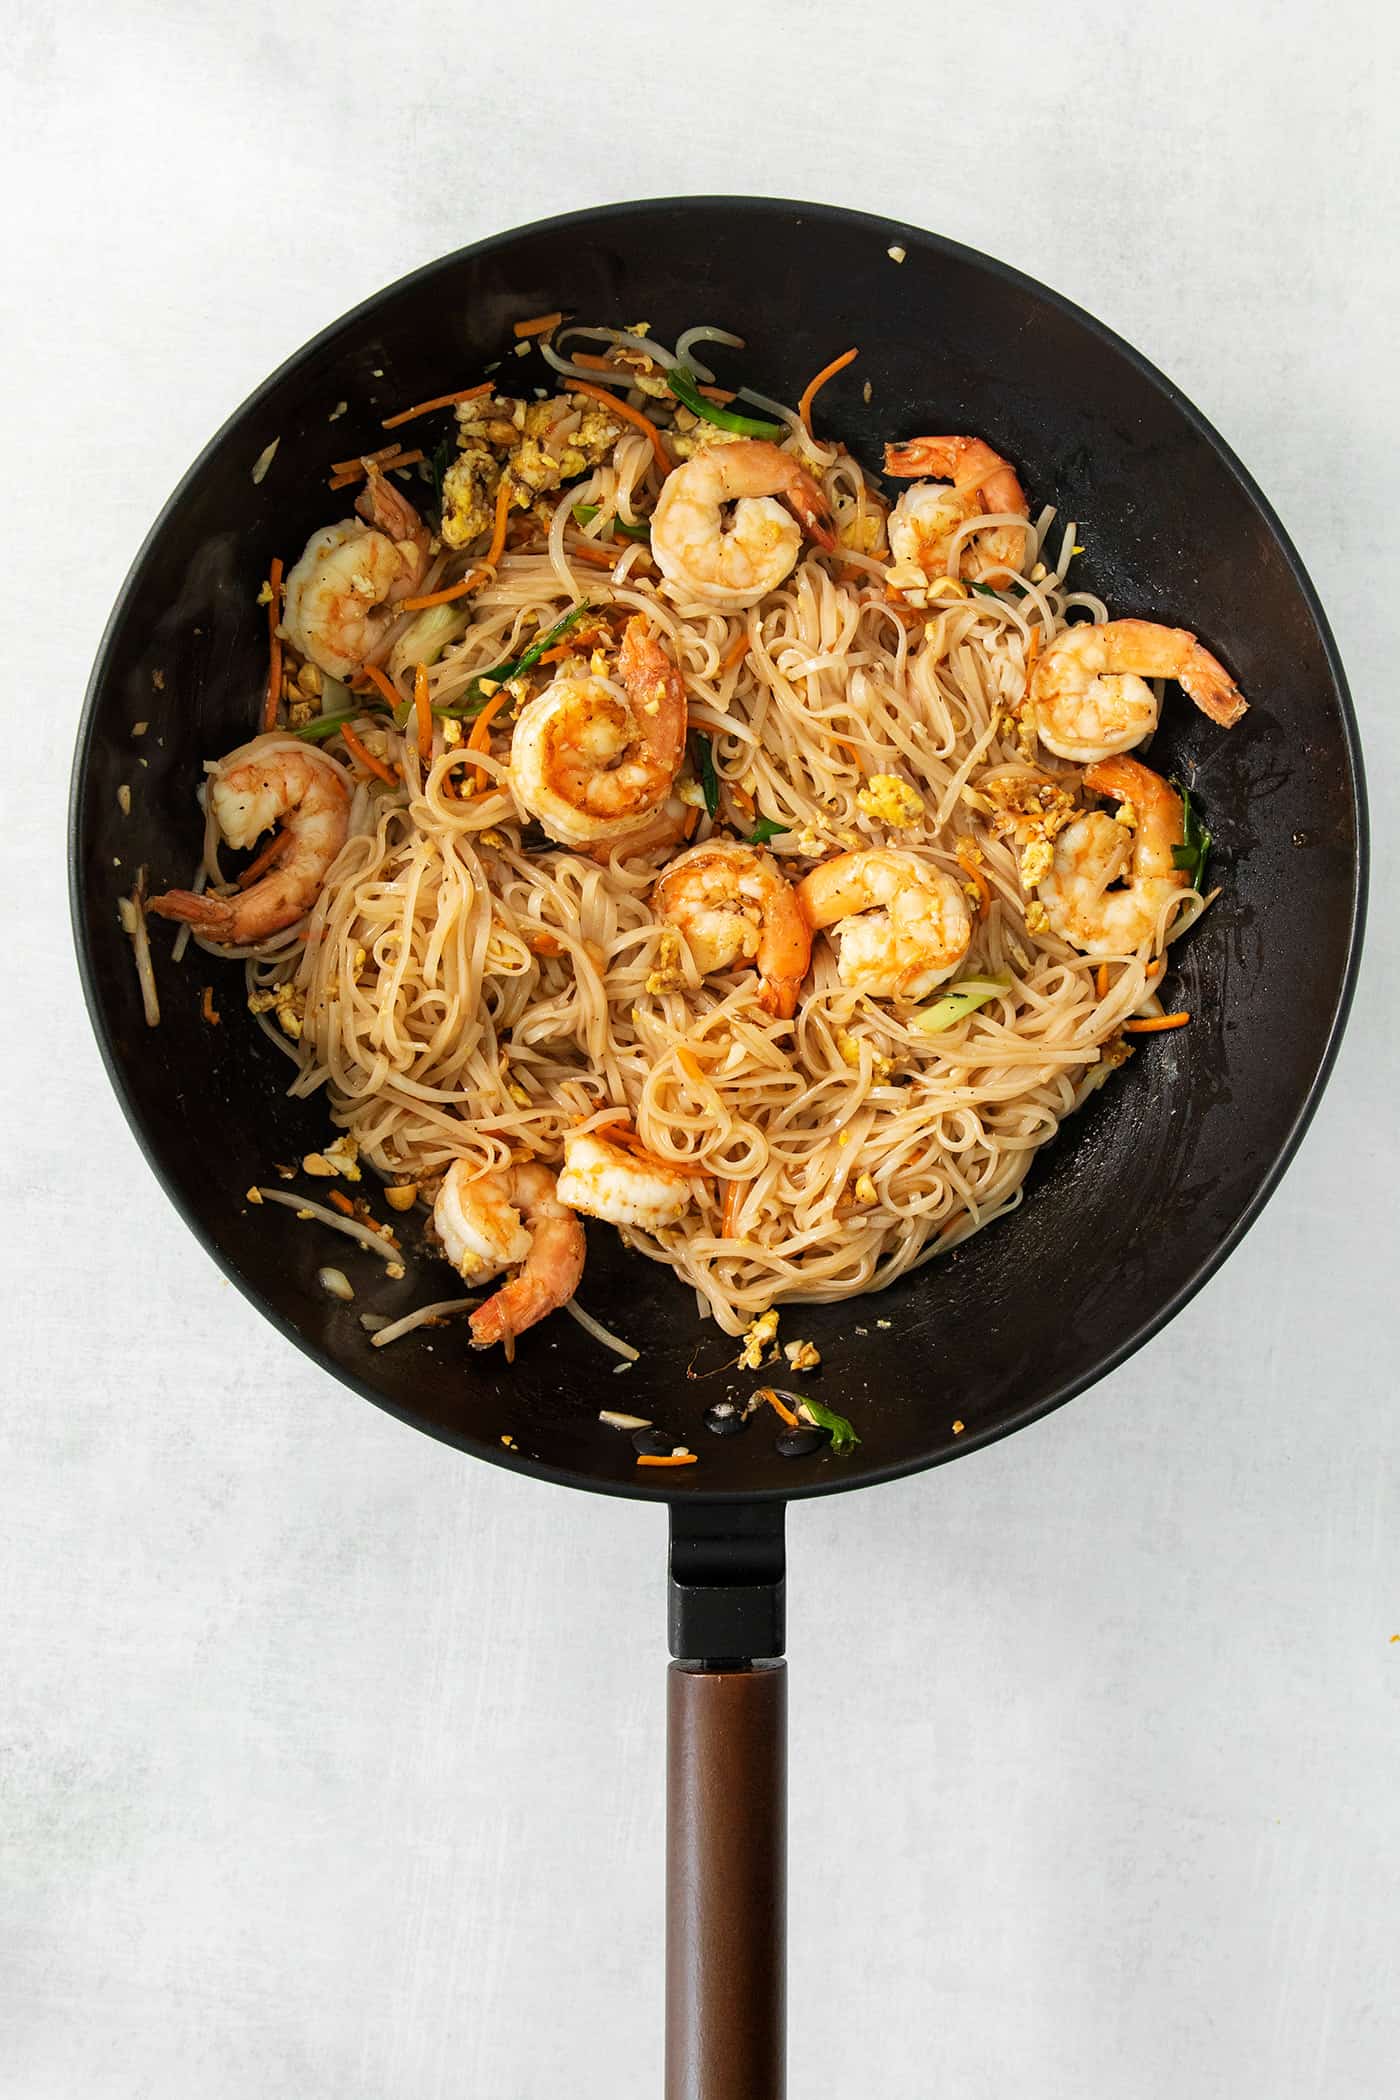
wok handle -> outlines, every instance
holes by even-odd
[[[786,1959],[786,1664],[780,1660],[709,1664],[683,1660],[670,1664],[668,1686],[667,1906],[665,2100],[782,2100],[785,2091]]]

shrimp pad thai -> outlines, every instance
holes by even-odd
[[[1036,1149],[1152,1034],[1190,1023],[1159,998],[1170,943],[1205,908],[1207,836],[1188,795],[1137,756],[1177,688],[1225,730],[1246,710],[1230,675],[1191,632],[1121,617],[1070,582],[1076,528],[1033,504],[995,433],[891,431],[881,460],[861,460],[830,435],[855,351],[819,372],[795,408],[719,384],[707,359],[736,361],[740,337],[697,326],[670,348],[640,329],[567,326],[553,314],[515,326],[545,387],[478,384],[392,415],[362,455],[329,466],[326,524],[265,585],[270,661],[264,690],[249,694],[250,741],[206,764],[204,854],[188,881],[127,915],[147,975],[146,910],[180,923],[175,940],[242,963],[251,1012],[292,1065],[291,1093],[322,1096],[338,1133],[313,1165],[332,1193],[312,1214],[394,1254],[407,1230],[470,1289],[472,1342],[501,1345],[576,1297],[591,1218],[679,1277],[723,1330],[761,1348],[779,1305],[875,1292],[1017,1206]],[[365,1202],[374,1175],[393,1214],[392,1245]]]

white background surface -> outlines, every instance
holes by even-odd
[[[223,1282],[166,1206],[118,1116],[81,1015],[66,926],[60,846],[72,727],[101,626],[136,544],[183,467],[242,394],[323,322],[416,263],[501,226],[628,194],[749,189],[856,204],[935,227],[1036,272],[1128,336],[1179,381],[1261,478],[1308,562],[1336,628],[1367,739],[1378,839],[1369,961],[1335,1081],[1287,1183],[1228,1270],[1129,1368],[1033,1431],[939,1474],[793,1516],[793,2095],[949,2095],[961,2100],[1394,2100],[1400,2044],[1396,1977],[1400,1590],[1395,1505],[1395,667],[1396,15],[1368,4],[852,8],[465,6],[201,9],[143,0],[113,10],[22,1],[5,36],[7,492],[6,1130],[0,1173],[6,1324],[0,1439],[0,2089],[19,2100],[618,2100],[659,2091],[664,1527],[659,1516],[477,1469],[358,1402],[293,1354]]]

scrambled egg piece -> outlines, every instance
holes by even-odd
[[[775,1338],[779,1321],[778,1311],[771,1309],[752,1321],[745,1334],[744,1345],[739,1358],[739,1367],[746,1370],[758,1370],[761,1366],[765,1349]]]
[[[836,1046],[843,1062],[854,1069],[859,1067],[861,1060],[861,1046],[858,1040],[843,1028],[837,1030],[835,1037]],[[872,1048],[871,1055],[873,1084],[882,1084],[893,1069],[893,1060]]]
[[[865,554],[874,555],[884,546],[884,522],[876,512],[867,511],[860,515],[852,514],[843,523],[838,536],[840,546]]]
[[[1049,930],[1049,919],[1048,912],[1043,902],[1039,898],[1031,900],[1027,907],[1025,918],[1027,930],[1033,934]]]
[[[293,1041],[299,1040],[302,1033],[304,1010],[304,995],[290,983],[283,983],[271,988],[250,993],[247,1002],[248,1010],[254,1014],[271,1013],[283,1033]]]
[[[821,1361],[820,1353],[811,1341],[794,1339],[783,1345],[783,1353],[793,1371],[801,1372],[817,1368]]]
[[[685,983],[680,936],[674,928],[666,927],[661,931],[653,967],[647,978],[645,988],[648,994],[655,995],[681,990]]]
[[[1020,860],[1020,874],[1023,885],[1028,890],[1033,889],[1048,875],[1053,864],[1054,854],[1054,844],[1042,835],[1034,838],[1024,846]]]
[[[677,410],[671,447],[680,459],[690,459],[709,449],[742,441],[741,434],[727,430],[698,417],[684,407]]]
[[[564,482],[578,478],[608,455],[621,432],[621,424],[605,408],[584,396],[582,405],[557,397],[526,407],[522,436],[509,455],[508,468],[515,483],[537,494],[555,490]]]
[[[1029,773],[984,779],[980,784],[981,793],[993,807],[995,828],[1002,834],[1013,831],[1021,847],[1020,874],[1024,888],[1031,892],[1050,872],[1054,856],[1053,841],[1078,814],[1072,792],[1042,774]],[[1030,931],[1042,931],[1048,922],[1042,912],[1034,922],[1028,912],[1027,924]]]
[[[532,499],[577,479],[607,456],[621,431],[621,424],[606,408],[587,397],[560,396],[532,403],[497,395],[458,405],[458,456],[444,476],[442,538],[449,547],[460,550],[492,529],[495,498],[503,470],[511,476],[513,506],[528,510]]]
[[[923,799],[912,785],[892,774],[876,774],[857,792],[856,801],[862,812],[873,820],[894,828],[905,828],[918,822],[924,814]]]

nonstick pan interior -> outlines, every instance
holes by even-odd
[[[72,846],[76,936],[95,1025],[132,1127],[175,1202],[235,1283],[322,1365],[412,1424],[490,1459],[603,1490],[667,1496],[820,1493],[937,1462],[1017,1426],[1084,1387],[1147,1336],[1207,1275],[1260,1207],[1299,1136],[1335,1049],[1359,940],[1365,845],[1359,762],[1340,666],[1311,588],[1268,506],[1212,431],[1158,373],[1084,314],[1005,267],[913,229],[823,207],[719,198],[626,205],[550,221],[466,249],[388,289],[304,348],[231,418],[177,490],[136,560],[94,670],[75,773]],[[824,1360],[811,1391],[854,1418],[864,1442],[852,1459],[781,1460],[767,1426],[721,1441],[701,1424],[710,1404],[755,1382],[731,1368],[736,1346],[697,1316],[688,1291],[595,1226],[580,1301],[643,1351],[626,1372],[564,1315],[521,1337],[514,1366],[470,1351],[462,1328],[426,1332],[377,1352],[358,1321],[365,1308],[394,1313],[452,1290],[448,1270],[422,1258],[399,1285],[329,1232],[244,1200],[244,1191],[332,1134],[324,1108],[284,1097],[291,1071],[243,1011],[239,965],[168,960],[171,929],[153,926],[164,1023],[148,1032],[115,903],[144,862],[154,888],[187,881],[199,853],[199,765],[249,734],[264,664],[265,620],[256,596],[272,553],[293,559],[311,528],[343,513],[325,487],[328,460],[375,444],[381,418],[403,404],[470,383],[503,355],[502,386],[546,376],[510,357],[512,321],[556,306],[613,326],[645,320],[664,341],[699,320],[741,331],[748,349],[717,361],[787,400],[835,353],[858,342],[860,362],[822,397],[823,425],[873,463],[885,438],[933,430],[975,431],[1015,461],[1031,496],[1079,522],[1080,578],[1116,611],[1193,627],[1224,660],[1255,705],[1228,735],[1173,697],[1151,763],[1196,787],[1215,837],[1220,900],[1175,952],[1190,1028],[1155,1039],[1039,1156],[1017,1213],[879,1296],[784,1310],[782,1334],[815,1339]],[[629,1441],[597,1424],[600,1406],[651,1416],[700,1453],[700,1464],[656,1479],[638,1475]],[[329,1300],[315,1278],[333,1260],[356,1281],[354,1306]],[[203,985],[213,984],[220,1026],[199,1017]],[[274,437],[278,451],[260,483],[251,470]]]

